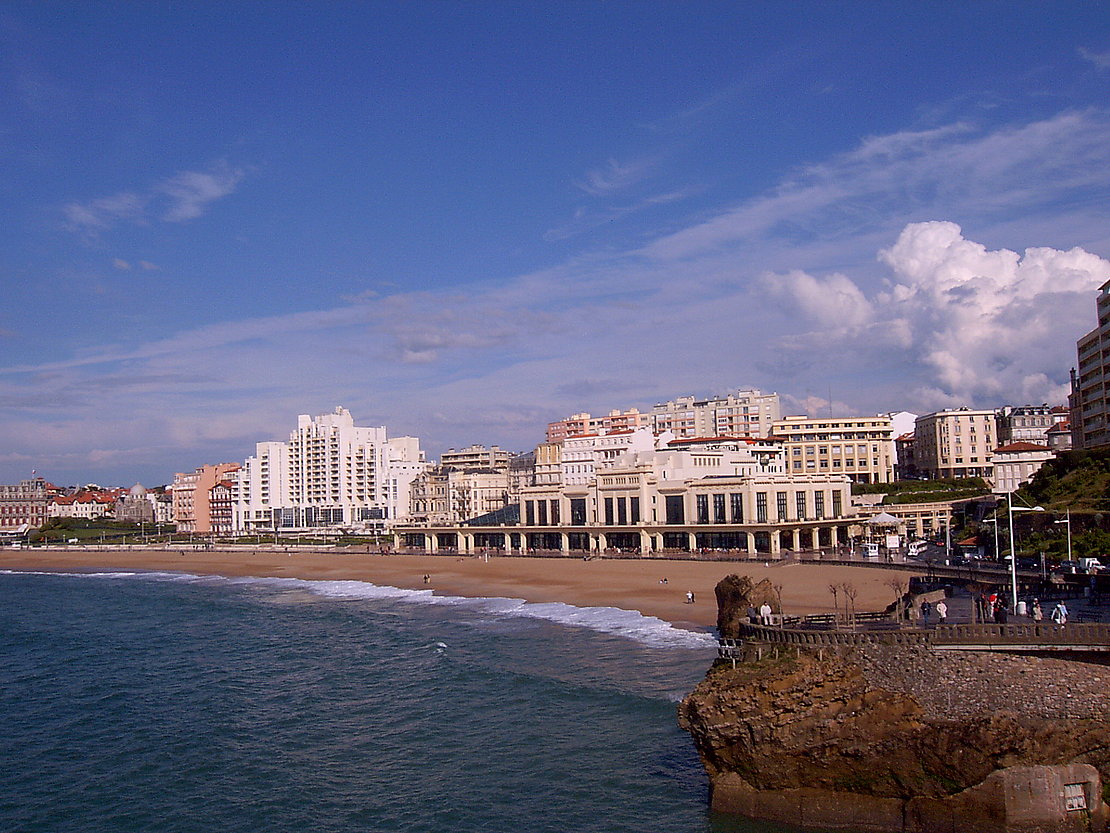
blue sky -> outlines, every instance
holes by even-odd
[[[1063,401],[1076,338],[1094,325],[1094,293],[1110,274],[1110,10],[1102,3],[111,3],[4,3],[0,14],[0,483],[39,473],[56,482],[161,483],[202,463],[245,458],[258,440],[284,438],[298,415],[348,407],[359,423],[420,436],[430,454],[476,441],[524,451],[542,439],[544,423],[581,410],[597,412],[749,386],[780,392],[786,411],[855,413]]]

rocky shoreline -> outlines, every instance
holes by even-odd
[[[1110,782],[1110,667],[1052,658],[935,651],[926,646],[874,644],[832,649],[788,648],[752,655],[735,665],[718,662],[679,707],[680,724],[691,734],[709,776],[713,809],[803,826],[917,833],[982,830],[1030,833],[1037,831],[1105,830],[1110,813],[1102,788]],[[739,621],[735,605],[762,604],[768,589],[733,576],[723,580],[721,624]],[[1065,793],[1086,809],[1066,811]]]

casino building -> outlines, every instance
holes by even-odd
[[[451,526],[399,527],[394,531],[397,548],[474,553],[486,548],[499,551],[636,552],[646,555],[678,552],[715,551],[779,557],[786,551],[815,550],[845,544],[859,530],[852,528],[859,520],[851,506],[849,477],[841,474],[788,474],[782,441],[744,437],[676,438],[669,432],[660,435],[653,450],[628,450],[611,461],[600,462],[590,480],[523,487],[517,513],[476,518],[464,524]]]

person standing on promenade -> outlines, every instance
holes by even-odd
[[[768,602],[765,601],[759,609],[761,624],[768,626],[772,624],[772,609]]]
[[[1038,599],[1034,598],[1031,607],[1031,614],[1032,620],[1036,623],[1043,621],[1043,611]]]
[[[1063,601],[1060,601],[1052,611],[1051,618],[1053,622],[1059,625],[1064,625],[1067,621],[1068,611]]]
[[[932,610],[932,606],[930,602],[926,600],[921,603],[920,608],[924,627],[928,627],[929,623],[929,616]]]
[[[947,613],[947,604],[942,600],[936,604],[935,609],[938,619],[938,624],[942,625],[946,623]]]

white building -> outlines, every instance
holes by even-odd
[[[1028,482],[1045,463],[1055,457],[1055,452],[1045,445],[1022,441],[1018,441],[993,449],[993,492],[1000,494],[1016,491],[1020,486]]]
[[[242,530],[309,529],[328,527],[379,529],[410,515],[410,484],[427,466],[417,437],[389,438],[385,427],[356,427],[349,411],[339,406],[333,413],[316,416],[299,415],[297,426],[286,443],[270,442],[257,443],[256,454],[244,462],[234,488],[236,528]]]
[[[655,437],[646,427],[632,430],[617,430],[602,434],[591,434],[567,437],[563,440],[561,452],[561,483],[569,485],[588,483],[594,478],[597,468],[610,464],[620,455],[629,451],[649,451],[656,447]]]

